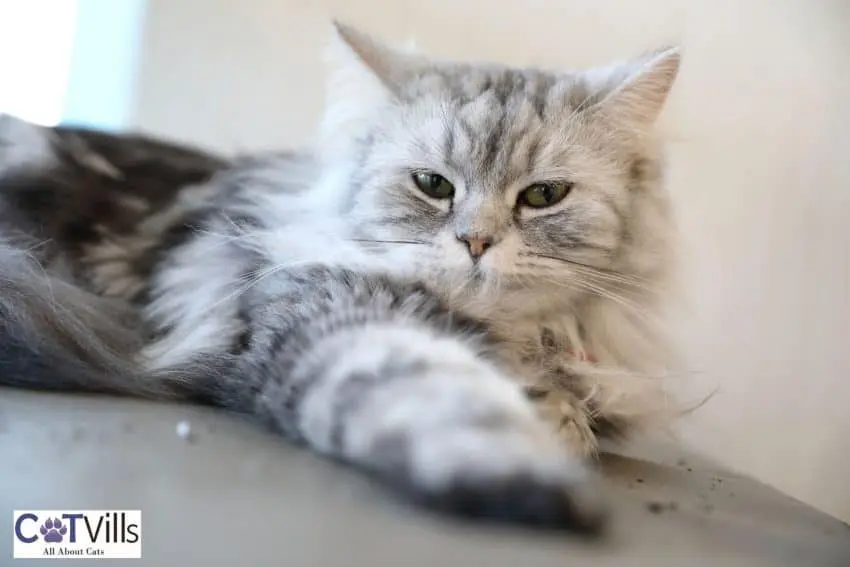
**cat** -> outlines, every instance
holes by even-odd
[[[64,126],[43,127],[5,116],[0,130],[0,385],[42,390],[88,392],[207,404],[242,414],[292,441],[374,476],[419,503],[462,516],[600,533],[609,518],[591,466],[601,438],[619,439],[669,419],[669,401],[659,379],[670,355],[661,316],[674,261],[674,221],[663,182],[663,156],[655,125],[680,68],[680,49],[666,48],[602,68],[560,72],[441,60],[393,48],[348,25],[335,22],[326,110],[315,141],[302,149],[230,157],[156,136]]]

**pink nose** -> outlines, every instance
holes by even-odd
[[[486,238],[458,236],[458,239],[466,244],[470,255],[475,262],[492,246],[492,241]]]

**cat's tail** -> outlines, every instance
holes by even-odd
[[[168,399],[176,396],[165,383],[146,379],[133,363],[133,355],[139,348],[143,335],[140,326],[127,306],[92,294],[60,278],[49,275],[25,246],[0,236],[0,385],[37,390],[98,393],[156,399]]]

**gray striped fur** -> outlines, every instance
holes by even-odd
[[[388,49],[354,29],[337,26],[337,65],[317,148],[232,159],[150,137],[32,126],[9,118],[0,122],[0,307],[4,317],[0,337],[0,384],[40,389],[87,391],[199,402],[236,411],[329,457],[351,463],[430,505],[473,516],[598,531],[605,517],[582,457],[595,453],[599,435],[621,436],[663,415],[664,391],[647,376],[663,367],[663,335],[653,321],[670,261],[671,227],[652,128],[677,71],[678,53],[673,49],[604,70],[570,74],[434,61]],[[567,199],[548,209],[533,210],[517,205],[517,194],[530,184],[563,180],[573,184]],[[411,174],[421,169],[440,173],[457,188],[453,199],[431,200],[415,187]],[[492,245],[480,258],[471,258],[458,235],[487,239]],[[591,352],[596,363],[582,362],[581,352]]]

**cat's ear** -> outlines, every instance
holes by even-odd
[[[647,54],[635,60],[601,69],[590,70],[584,74],[584,80],[598,102],[593,105],[594,109],[603,112],[623,127],[635,131],[645,131],[651,129],[662,110],[678,74],[681,61],[681,49],[677,47],[667,47]]]
[[[339,67],[335,70],[346,72],[351,78],[355,74],[367,74],[380,83],[389,91],[395,93],[412,77],[425,62],[424,58],[415,54],[409,45],[407,50],[396,49],[382,43],[365,33],[351,26],[334,20],[333,25],[335,33],[330,52],[332,58]]]
[[[329,72],[326,88],[325,110],[320,133],[324,146],[339,140],[358,126],[370,123],[378,112],[395,99],[403,85],[412,78],[425,63],[425,59],[409,50],[395,49],[381,43],[365,33],[349,25],[334,20],[333,25],[333,36],[325,54]]]

